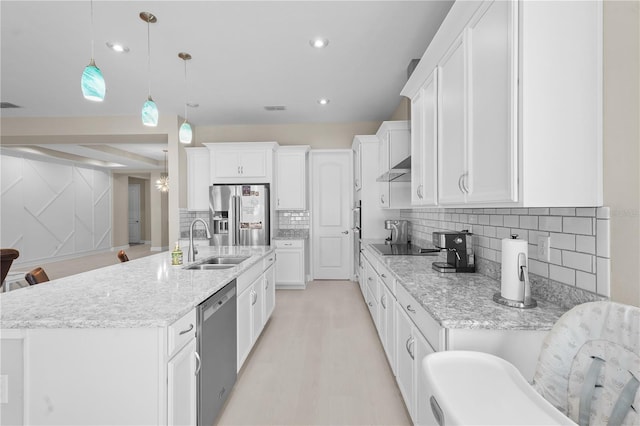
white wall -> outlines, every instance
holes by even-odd
[[[110,172],[102,170],[84,167],[61,161],[43,161],[25,156],[17,156],[2,154],[0,158],[1,170],[1,196],[0,245],[6,248],[17,248],[20,252],[20,257],[13,263],[20,264],[62,258],[88,252],[105,250],[111,248],[111,216],[112,186]]]

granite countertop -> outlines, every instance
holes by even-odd
[[[137,328],[164,327],[174,322],[274,250],[270,246],[258,247],[220,247],[200,246],[195,263],[213,255],[234,256],[251,256],[246,261],[229,269],[204,271],[183,269],[184,265],[172,267],[170,252],[165,252],[28,287],[0,294],[0,329],[55,328]],[[186,245],[183,249],[186,264]]]
[[[309,238],[309,229],[280,229],[273,238],[273,240],[303,240]]]
[[[453,329],[533,330],[549,330],[567,310],[544,300],[537,300],[539,306],[529,309],[521,309],[504,306],[493,301],[493,294],[500,291],[500,282],[478,273],[440,273],[432,269],[432,262],[443,260],[436,256],[384,256],[371,245],[366,245],[379,263],[386,266],[399,282],[424,308],[442,327]]]

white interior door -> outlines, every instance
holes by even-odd
[[[129,223],[128,227],[129,231],[129,244],[135,244],[140,243],[141,238],[140,219],[140,184],[128,184],[128,211]]]
[[[351,220],[352,192],[352,152],[348,150],[320,150],[311,152],[311,184],[312,204],[311,211],[312,233],[312,271],[314,279],[349,279],[353,268]]]

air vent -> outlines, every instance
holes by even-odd
[[[8,102],[0,102],[0,108],[4,109],[5,108],[21,108],[21,107],[12,103]]]
[[[264,109],[268,111],[282,111],[286,110],[286,106],[278,105],[274,105],[270,106],[265,106]]]

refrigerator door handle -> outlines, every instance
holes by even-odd
[[[241,199],[239,195],[234,195],[232,198],[233,221],[233,240],[232,245],[240,245],[240,205]]]

